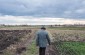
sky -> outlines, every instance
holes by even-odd
[[[85,24],[85,0],[0,0],[0,24],[14,24],[12,25],[17,24],[23,24],[38,25],[46,25],[61,24]]]

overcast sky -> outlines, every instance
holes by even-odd
[[[85,0],[0,0],[0,24],[4,24],[2,23],[7,24],[71,24],[78,23],[85,24]]]

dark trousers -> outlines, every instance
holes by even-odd
[[[39,55],[45,55],[45,53],[46,47],[40,47],[39,50]]]

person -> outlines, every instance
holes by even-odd
[[[45,55],[45,51],[48,44],[50,45],[51,42],[48,32],[47,32],[45,27],[41,27],[41,30],[38,31],[36,35],[37,36],[36,41],[36,45],[39,46],[39,55]]]

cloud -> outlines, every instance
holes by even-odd
[[[79,9],[74,12],[81,14],[85,13],[85,9]]]
[[[25,16],[40,17],[48,17],[63,18],[70,18],[79,19],[80,18],[85,19],[85,12],[82,11],[85,11],[85,1],[83,0],[49,0],[51,1],[47,0],[29,0],[31,1],[27,0],[0,0],[0,13],[1,15],[5,15],[20,16]]]
[[[82,20],[79,19],[75,20],[77,19],[72,19],[58,18],[50,18],[46,17],[42,18],[38,17],[38,18],[26,16],[0,16],[0,24],[4,24],[17,25],[22,24],[35,25],[49,25],[62,24],[85,24],[85,19],[80,19]]]

